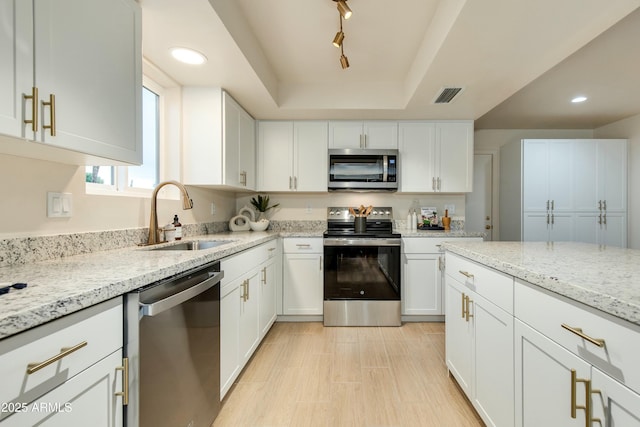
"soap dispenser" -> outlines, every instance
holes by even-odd
[[[176,215],[174,215],[173,225],[175,228],[175,240],[181,240],[182,236],[182,227],[180,222],[179,221],[177,213]]]

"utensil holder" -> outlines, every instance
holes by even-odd
[[[354,218],[354,229],[355,233],[360,234],[365,233],[366,231],[366,217],[362,216],[358,216]]]

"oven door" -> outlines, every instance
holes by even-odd
[[[394,238],[387,239],[381,238],[324,238],[324,300],[362,300],[399,301],[401,297],[400,282],[400,239]]]

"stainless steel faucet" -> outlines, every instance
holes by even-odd
[[[149,231],[148,244],[149,245],[160,243],[158,237],[157,203],[157,195],[159,190],[166,185],[171,184],[179,188],[182,193],[183,205],[183,209],[186,210],[193,208],[193,203],[185,187],[180,182],[174,181],[165,181],[158,184],[154,189],[151,200],[151,207]]]

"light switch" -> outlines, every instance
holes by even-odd
[[[47,192],[47,215],[49,218],[72,217],[72,193]]]

